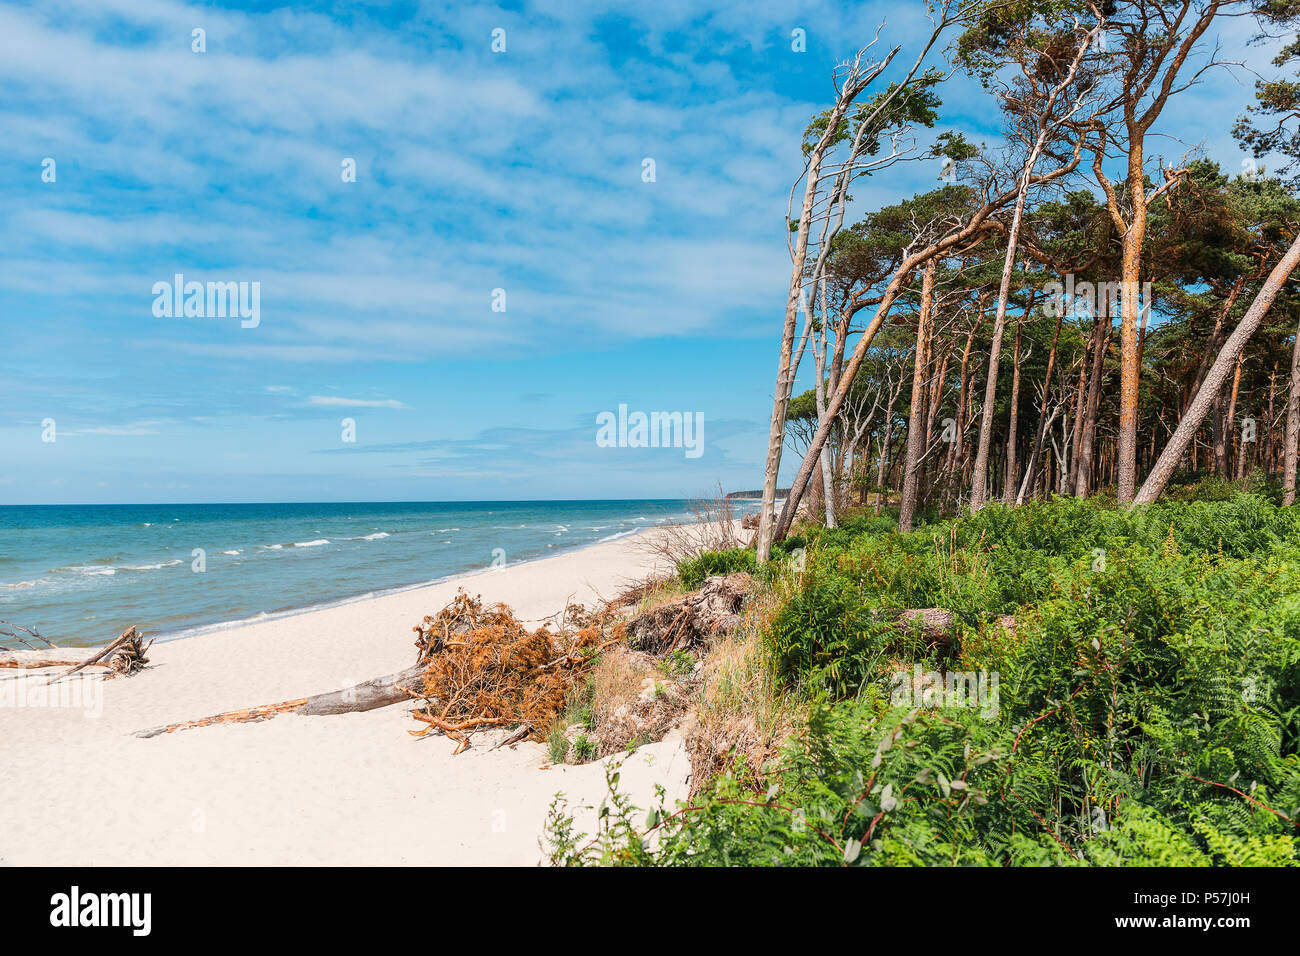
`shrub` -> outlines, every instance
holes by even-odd
[[[754,551],[742,547],[723,551],[706,551],[694,557],[684,559],[677,564],[677,573],[684,587],[688,590],[694,590],[700,587],[707,577],[740,572],[754,572],[756,567],[756,557]]]
[[[765,654],[780,687],[806,701],[807,723],[773,766],[756,767],[738,759],[675,813],[656,807],[647,826],[610,827],[584,860],[696,864],[925,865],[1295,865],[1300,852],[1300,509],[1279,507],[1266,491],[1210,488],[1208,500],[1169,500],[1127,513],[1102,500],[1060,499],[1014,508],[997,505],[905,534],[880,529],[872,516],[853,516],[839,530],[808,529],[804,573],[783,575],[766,599],[780,602],[764,628]],[[999,675],[996,709],[894,705],[888,674],[911,664]],[[951,646],[929,648],[886,622],[882,610],[928,607],[952,610],[958,623]],[[989,614],[1014,614],[1011,634],[986,625]],[[563,833],[563,812],[551,822]]]
[[[842,579],[814,577],[797,590],[778,612],[769,629],[768,637],[777,678],[789,685],[828,690],[836,698],[852,694],[874,673],[884,649],[883,634],[892,627],[874,620]]]

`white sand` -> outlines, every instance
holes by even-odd
[[[334,690],[414,664],[413,625],[445,605],[459,588],[511,605],[519,616],[536,622],[563,610],[567,600],[589,604],[652,570],[640,535],[446,583],[153,646],[150,669],[128,680],[84,680],[82,706],[39,706],[19,693],[20,707],[0,696],[0,862],[18,865],[190,865],[299,864],[533,865],[542,858],[538,843],[548,807],[558,790],[577,803],[597,804],[606,790],[602,766],[548,767],[547,748],[532,742],[487,753],[488,736],[475,748],[453,757],[454,743],[439,735],[416,740],[406,732],[419,727],[402,704],[360,714],[318,717],[281,716],[262,722],[198,728],[145,740],[130,735],[138,729]],[[670,804],[687,790],[688,760],[676,735],[637,751],[625,764],[620,787],[649,808],[656,780],[668,788]],[[592,831],[594,814],[579,815],[580,829]],[[0,681],[33,682],[9,669]]]

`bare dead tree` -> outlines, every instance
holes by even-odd
[[[791,205],[799,180],[806,184],[793,244],[789,246],[792,266],[788,292],[772,414],[757,546],[760,561],[766,560],[771,543],[771,528],[784,435],[787,409],[797,370],[794,352],[794,342],[798,311],[804,298],[805,270],[811,229],[823,174],[822,165],[828,152],[836,143],[841,135],[840,125],[857,98],[885,71],[901,48],[896,46],[881,61],[867,61],[871,50],[879,38],[879,32],[872,43],[860,50],[852,61],[837,69],[835,79],[837,94],[835,103],[827,116],[824,130],[808,152],[805,169],[791,190]]]
[[[865,61],[880,35],[835,73],[836,102],[827,115],[825,130],[811,147],[804,173],[791,190],[791,205],[799,180],[805,183],[804,199],[790,249],[792,266],[770,430],[756,548],[759,563],[767,560],[776,534],[775,499],[782,452],[786,412],[797,370],[793,349],[797,311],[803,295],[809,240],[828,151],[840,141],[840,125],[858,98],[877,80],[903,47],[895,45],[881,61]],[[861,107],[855,119],[858,125],[846,155],[835,168],[835,180],[826,213],[827,221],[836,220],[835,227],[824,231],[817,269],[824,269],[825,251],[842,221],[851,182],[911,154],[911,149],[902,145],[901,129],[895,132],[888,156],[867,155],[887,125],[898,98],[910,94],[919,82],[933,82],[921,70],[934,46],[949,29],[965,20],[975,8],[962,0],[941,0],[933,6],[930,18],[932,28],[907,73],[868,105]],[[826,419],[821,423],[828,432],[843,401],[843,397],[826,408]],[[824,439],[811,451],[813,460],[803,462],[811,469],[820,459]],[[821,275],[815,272],[811,279],[815,283]]]

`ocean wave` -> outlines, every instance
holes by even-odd
[[[599,539],[597,543],[602,543],[633,535],[640,533],[638,528],[635,530],[621,531],[616,533]]]
[[[0,584],[0,590],[20,590],[38,586],[45,583],[50,583],[50,579],[44,578],[30,581],[22,581],[9,584]]]
[[[72,565],[52,569],[56,573],[71,573],[86,576],[113,576],[119,571],[150,571],[178,565],[185,563],[180,559],[173,559],[168,561],[142,565],[118,564]]]
[[[641,514],[568,506],[537,509],[522,523],[518,512],[502,511],[500,520],[511,524],[491,526],[486,511],[460,515],[468,525],[427,527],[436,513],[378,511],[358,514],[347,522],[331,509],[291,515],[292,521],[266,519],[260,511],[234,517],[218,512],[219,523],[203,522],[212,530],[207,549],[210,572],[219,565],[225,569],[195,593],[188,583],[189,550],[203,541],[184,544],[191,531],[156,539],[134,534],[142,524],[128,516],[114,535],[74,540],[72,552],[47,554],[43,563],[30,562],[31,555],[0,567],[0,608],[35,608],[52,632],[77,633],[85,621],[109,615],[142,619],[152,632],[172,633],[266,610],[275,616],[282,606],[312,607],[324,603],[386,593],[390,583],[406,589],[406,581],[422,572],[430,576],[480,572],[490,549],[498,543],[511,555],[510,567],[601,542],[616,541],[653,525],[660,512],[654,504]],[[308,557],[261,560],[256,551],[327,547],[335,542],[343,546]],[[249,541],[248,547],[213,550],[224,536]],[[163,527],[196,521],[161,516],[149,526]],[[350,548],[349,542],[387,540],[383,548]],[[336,537],[315,539],[297,532],[323,528]],[[211,564],[218,556],[245,556],[249,561]],[[432,549],[418,537],[422,532],[448,548]],[[55,561],[79,559],[92,563],[62,568]],[[589,514],[613,522],[607,525],[585,525]],[[148,571],[177,568],[164,578],[153,577]],[[542,535],[573,538],[548,544]],[[284,538],[283,542],[255,542],[256,537]],[[467,533],[466,541],[442,536]],[[159,557],[157,550],[171,551],[173,558]],[[380,531],[374,523],[388,524],[392,531]],[[344,535],[344,531],[363,531],[361,536]],[[365,593],[349,598],[351,588]],[[167,582],[184,586],[173,592]]]

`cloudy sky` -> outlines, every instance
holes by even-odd
[[[783,227],[787,192],[801,165],[797,139],[809,116],[831,100],[830,69],[884,23],[883,43],[913,43],[925,25],[919,3],[586,4],[578,0],[509,4],[314,4],[289,13],[270,4],[195,5],[156,0],[0,4],[0,503],[677,497],[759,486],[788,266]],[[1250,95],[1252,76],[1218,72],[1167,110],[1168,155],[1197,146],[1235,171],[1242,155],[1226,133]],[[705,450],[597,448],[595,416],[619,408],[703,413]],[[259,282],[261,321],[156,315],[153,285],[180,273],[189,281]],[[999,138],[990,99],[967,79],[946,84],[942,125],[988,143]],[[937,166],[912,162],[855,189],[864,210],[934,186]],[[1229,55],[1262,65],[1267,55],[1245,49],[1246,23],[1221,37]],[[793,29],[805,31],[806,52],[792,51]],[[355,441],[344,441],[343,418],[355,421]]]

